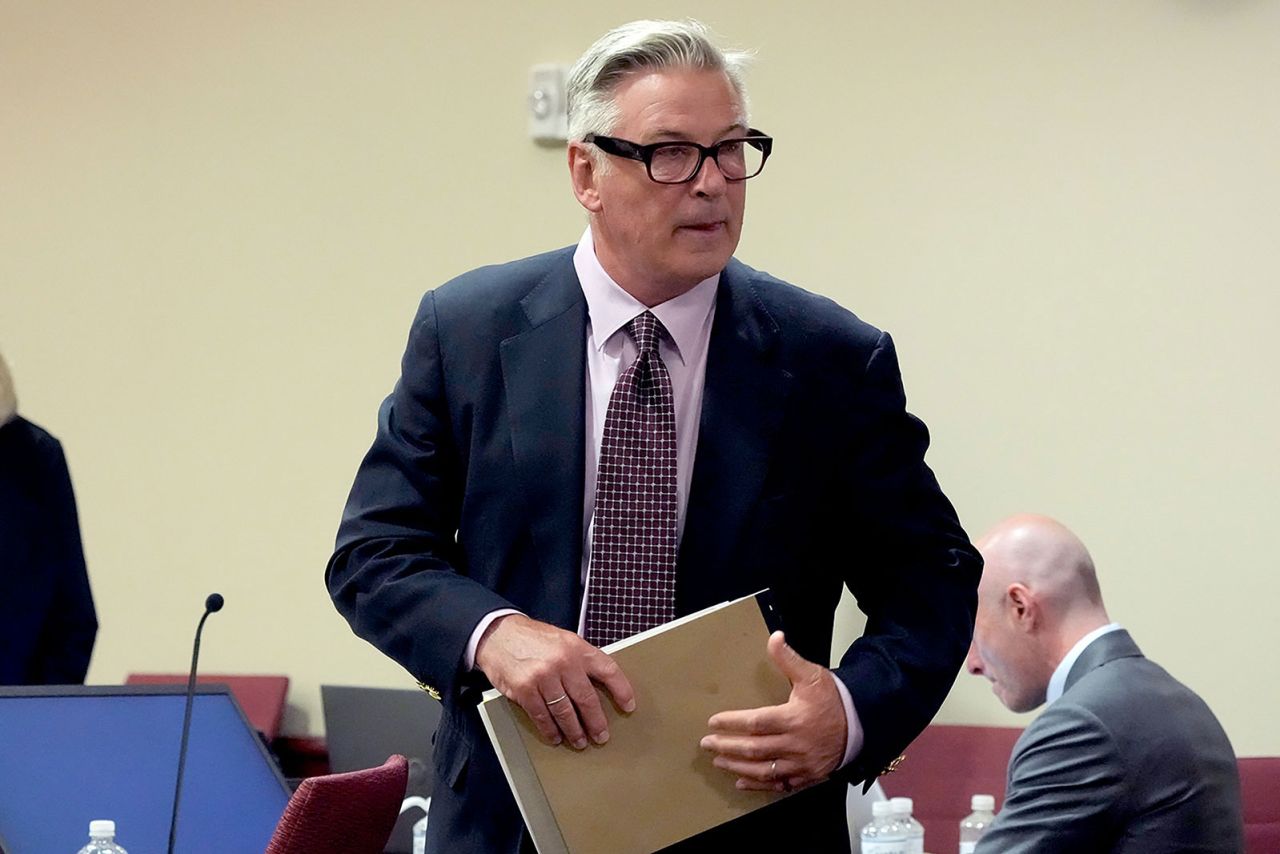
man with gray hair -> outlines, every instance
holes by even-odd
[[[436,775],[427,847],[447,852],[529,850],[529,841],[474,706],[490,684],[523,707],[547,742],[580,750],[609,741],[602,699],[630,712],[637,704],[627,676],[601,646],[714,604],[771,587],[785,633],[770,637],[767,654],[793,686],[787,703],[765,709],[725,709],[710,719],[700,747],[740,788],[797,793],[675,847],[679,851],[848,850],[845,785],[873,780],[932,718],[953,682],[971,635],[979,560],[923,458],[929,440],[924,426],[907,412],[892,340],[836,305],[734,260],[743,220],[746,182],[762,173],[774,140],[749,125],[741,54],[722,52],[699,23],[640,21],[612,30],[588,50],[570,72],[568,167],[574,193],[589,223],[577,245],[464,275],[425,295],[412,328],[399,381],[380,409],[377,435],[356,476],[326,575],[330,595],[356,632],[399,662],[445,705],[433,755]],[[844,585],[868,616],[866,633],[829,669],[833,616]]]
[[[1079,539],[1060,523],[1046,517],[1026,514],[1003,520],[977,543],[985,560],[974,639],[968,660],[969,672],[986,677],[1000,701],[1013,711],[1028,711],[1048,702],[1048,709],[1020,736],[1010,761],[1007,797],[999,815],[977,847],[977,852],[1218,852],[1236,854],[1243,850],[1241,806],[1236,761],[1226,734],[1204,701],[1144,656],[1127,632],[1107,616],[1091,556]]]
[[[60,442],[45,430],[17,414],[17,400],[12,379],[4,359],[0,355],[0,684],[79,684],[84,682],[98,626],[83,555],[75,500],[66,462]]]

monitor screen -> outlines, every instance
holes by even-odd
[[[31,852],[75,852],[87,842],[89,821],[108,818],[116,822],[116,841],[130,852],[164,852],[167,847],[184,711],[184,686],[60,686],[56,687],[0,687],[0,846],[11,854]],[[261,740],[225,686],[197,686],[194,701],[175,851],[264,851],[291,793]]]
[[[347,772],[380,766],[392,754],[406,755],[412,766],[415,761],[426,771],[432,762],[433,738],[441,716],[442,705],[421,690],[357,686],[321,685],[321,694],[330,769],[334,772]],[[413,793],[430,796],[430,774],[424,774],[426,790]]]
[[[321,694],[330,769],[334,772],[347,772],[380,766],[392,754],[402,754],[409,759],[409,774],[406,795],[428,798],[432,795],[432,743],[441,715],[442,705],[421,690],[357,686],[321,685]],[[389,854],[410,854],[413,850],[413,828],[423,817],[419,810],[409,810],[401,814],[383,850]]]

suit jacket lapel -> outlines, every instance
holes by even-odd
[[[781,421],[791,376],[780,364],[777,353],[779,332],[776,322],[753,295],[748,269],[733,259],[721,275],[709,347],[698,442],[678,566],[677,613],[688,613],[725,599],[725,591],[737,590],[731,559],[749,515],[758,502],[768,466],[769,448]]]
[[[1088,672],[1118,658],[1142,656],[1142,653],[1127,631],[1121,629],[1107,633],[1097,638],[1085,648],[1071,668],[1064,685],[1064,691],[1069,689]]]
[[[571,630],[576,627],[582,592],[580,573],[582,535],[584,443],[585,345],[586,304],[573,266],[571,252],[564,253],[563,260],[520,303],[531,328],[500,343],[500,355],[509,410],[514,464],[530,513],[532,536],[547,588],[541,602],[550,611],[536,616]]]

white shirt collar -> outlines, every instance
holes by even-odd
[[[1071,669],[1085,649],[1096,639],[1108,633],[1122,629],[1120,624],[1113,622],[1096,629],[1083,636],[1072,648],[1058,665],[1051,677],[1046,692],[1046,703],[1052,703],[1064,693],[1067,679]]]
[[[595,346],[602,349],[607,340],[639,314],[648,309],[660,320],[672,339],[676,353],[682,361],[686,361],[686,354],[693,352],[693,346],[715,301],[720,273],[704,280],[685,293],[652,307],[647,307],[628,293],[611,278],[601,265],[595,253],[591,230],[587,227],[574,253],[574,264],[587,304]]]

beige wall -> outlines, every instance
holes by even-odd
[[[522,108],[528,66],[572,59],[598,32],[633,15],[634,3],[0,2],[0,346],[12,364],[24,412],[63,438],[80,499],[86,548],[102,624],[90,680],[116,682],[132,669],[183,670],[204,594],[219,589],[229,604],[207,628],[202,663],[209,670],[288,673],[293,679],[291,730],[318,732],[320,682],[407,683],[399,670],[350,633],[329,603],[320,578],[344,499],[421,293],[461,270],[575,241],[584,221],[568,191],[562,153],[527,141]],[[1030,508],[1061,516],[1094,548],[1112,614],[1131,628],[1146,650],[1210,700],[1242,754],[1280,754],[1276,554],[1266,532],[1277,516],[1277,276],[1280,272],[1280,3],[1242,0],[783,3],[701,2],[696,11],[733,41],[759,51],[752,82],[757,124],[777,136],[776,159],[755,183],[740,257],[846,304],[898,338],[911,404],[936,435],[930,459],[973,534],[1009,512]],[[942,715],[951,722],[1011,722],[980,681],[964,676]],[[691,6],[658,1],[652,13],[679,17]]]

